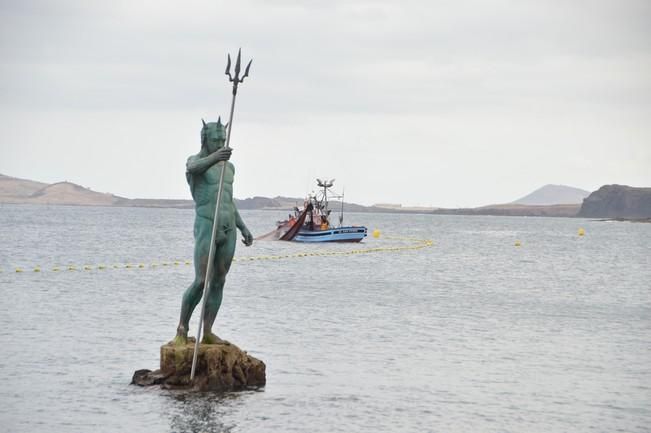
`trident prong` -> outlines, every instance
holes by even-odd
[[[241,48],[239,48],[235,66],[235,78],[236,80],[239,76],[241,65]]]
[[[240,83],[244,81],[244,79],[248,76],[250,67],[252,62],[252,58],[248,63],[245,69],[245,73],[244,74],[240,80]]]
[[[230,73],[231,61],[230,54],[228,54],[227,66],[226,67],[225,74],[229,76],[229,81],[232,82],[233,80]]]

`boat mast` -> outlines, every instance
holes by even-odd
[[[328,205],[327,196],[327,192],[328,188],[332,187],[333,183],[335,179],[332,179],[328,181],[324,181],[318,178],[317,179],[317,185],[323,188],[323,192],[322,205],[320,206],[321,214],[325,216],[329,225]],[[315,202],[318,200],[315,196]]]
[[[340,226],[340,228],[343,224],[344,204],[344,197],[345,191],[346,190],[342,189],[341,202],[341,207],[339,220]]]

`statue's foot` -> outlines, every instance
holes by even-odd
[[[228,345],[231,344],[227,341],[220,338],[211,332],[206,332],[203,337],[201,341],[202,344],[223,344]]]
[[[179,325],[177,329],[177,334],[173,340],[173,342],[172,340],[173,345],[180,346],[187,345],[188,343],[187,331],[183,326]]]
[[[183,346],[188,344],[188,340],[187,336],[178,335],[173,339],[172,344],[176,346]]]

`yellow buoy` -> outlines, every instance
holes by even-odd
[[[521,242],[518,240],[516,240],[514,246],[519,247],[521,246]]]
[[[583,228],[579,228],[578,232],[578,236],[584,236],[585,234],[585,230]]]
[[[374,231],[373,229],[372,236],[375,238],[379,238],[381,233],[380,230],[376,229]]]

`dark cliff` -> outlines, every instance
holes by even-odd
[[[651,218],[651,188],[640,188],[621,185],[605,185],[585,198],[578,214],[579,217],[598,218],[615,218],[640,219]]]

